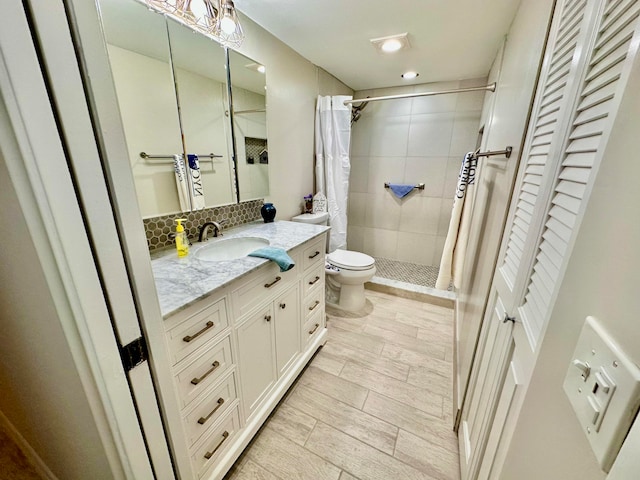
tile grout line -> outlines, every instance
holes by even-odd
[[[383,451],[376,447],[371,445],[352,435],[322,421],[318,419],[318,424],[322,424],[330,428],[339,432],[344,435],[349,437],[357,442],[361,443],[364,445],[377,451],[383,455],[393,459],[401,463],[406,466],[419,472],[426,473],[415,467],[409,464],[398,458]],[[326,458],[322,455],[314,452],[309,449],[305,446],[304,448],[312,454],[317,456],[323,459],[329,463],[335,466],[342,471],[345,469],[335,464],[330,460]],[[396,437],[396,442],[394,442],[394,454],[395,452],[395,445],[397,442],[398,435]],[[398,433],[400,429],[398,426]]]

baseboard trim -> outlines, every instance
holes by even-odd
[[[9,436],[16,444],[20,449],[39,475],[45,479],[50,480],[59,480],[51,471],[27,441],[9,420],[4,413],[0,410],[0,424],[5,430]]]

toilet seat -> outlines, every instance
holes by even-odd
[[[370,269],[375,264],[375,259],[372,257],[363,253],[338,249],[327,255],[326,259],[330,264],[346,270],[361,271]]]

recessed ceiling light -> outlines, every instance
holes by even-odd
[[[266,69],[264,65],[260,65],[259,67],[258,65],[257,71],[261,73],[265,73]]]
[[[408,80],[416,78],[418,75],[419,77],[419,73],[412,71],[408,71],[401,75],[402,78],[406,80]]]
[[[370,41],[376,48],[379,52],[384,53],[389,53],[396,52],[402,49],[406,49],[410,48],[408,37],[408,33],[403,33],[401,34],[384,37],[372,39]]]
[[[402,44],[399,39],[394,38],[386,40],[382,43],[381,48],[384,52],[394,52],[401,49],[402,48]]]

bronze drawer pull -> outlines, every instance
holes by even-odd
[[[264,286],[265,288],[269,288],[273,286],[275,284],[281,280],[281,277],[279,276],[277,276],[274,281],[270,283],[266,283]]]
[[[320,276],[316,276],[314,280],[308,282],[310,286],[311,285],[314,285],[316,282],[320,280]]]
[[[221,396],[217,401],[217,404],[215,408],[205,417],[201,417],[198,421],[198,423],[202,425],[223,405],[225,401]]]
[[[205,373],[202,376],[198,378],[197,377],[192,379],[191,382],[193,385],[197,385],[209,375],[217,369],[220,365],[219,361],[215,360],[212,364],[212,368],[211,368]]]
[[[308,332],[310,334],[308,335],[313,335],[319,327],[319,325],[320,324],[316,323],[314,328]]]
[[[214,322],[210,321],[208,321],[203,329],[199,331],[193,335],[188,335],[182,338],[184,342],[189,342],[193,340],[202,334],[206,331],[214,326]]]
[[[280,303],[279,306],[281,309],[285,309],[286,307],[286,303]]]
[[[319,255],[320,253],[320,251],[315,251],[315,253],[314,254],[309,256],[309,257],[307,258],[312,259]]]
[[[309,311],[311,311],[315,309],[320,303],[320,301],[316,300],[314,304],[310,308],[309,306]]]
[[[205,459],[210,459],[222,445],[229,436],[229,432],[228,431],[224,431],[222,435],[223,439],[219,442],[211,452],[206,452],[204,456]]]
[[[267,322],[270,322],[272,317],[270,316],[272,315],[265,315],[264,318]]]

